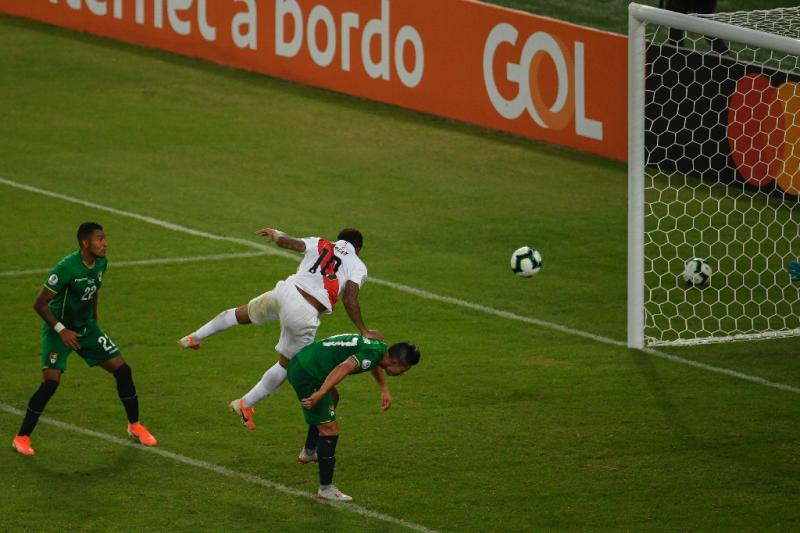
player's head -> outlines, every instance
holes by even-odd
[[[392,345],[387,351],[387,355],[384,359],[383,367],[387,374],[391,376],[401,375],[418,363],[421,356],[420,351],[412,344],[406,342],[402,342]]]
[[[101,225],[94,222],[85,222],[80,225],[77,232],[77,238],[81,251],[85,251],[93,257],[105,257],[106,253],[107,245],[105,234]]]
[[[339,235],[337,236],[337,240],[343,240],[348,242],[352,244],[355,249],[357,254],[359,253],[363,245],[363,237],[360,231],[356,229],[352,228],[345,228],[339,232]]]

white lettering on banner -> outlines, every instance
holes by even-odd
[[[575,56],[572,61],[574,101],[574,110],[565,109],[569,94],[570,86],[569,66],[565,52],[555,38],[546,32],[540,31],[534,33],[527,39],[520,55],[519,63],[506,63],[506,79],[520,87],[516,97],[511,100],[504,98],[497,87],[494,74],[494,59],[498,48],[503,44],[516,45],[519,32],[513,25],[502,23],[495,26],[489,34],[484,48],[483,65],[484,82],[490,100],[499,114],[509,120],[517,119],[526,110],[537,125],[548,130],[552,125],[547,122],[555,114],[570,112],[575,114],[575,133],[581,136],[598,140],[603,140],[603,123],[585,117],[584,44],[576,40],[574,47]],[[531,87],[530,70],[535,57],[542,52],[549,56],[555,66],[557,81],[557,92],[555,100],[548,110],[537,109],[533,92],[537,87]],[[543,114],[551,116],[543,118]]]
[[[351,53],[350,40],[350,31],[359,27],[359,14],[347,12],[342,15],[342,56],[341,61],[342,69],[349,72],[351,67],[350,57]]]
[[[276,0],[275,25],[275,51],[277,55],[285,57],[292,57],[298,54],[302,46],[303,32],[303,15],[300,7],[295,0]],[[284,23],[286,15],[290,15],[293,18],[294,34],[291,42],[286,42],[284,35]]]
[[[174,31],[180,35],[191,35],[191,21],[187,21],[179,18],[178,11],[185,11],[191,8],[193,4],[193,0],[167,0],[167,14],[170,25]],[[206,18],[206,0],[198,0],[197,7],[197,20],[200,32],[204,39],[208,41],[215,41],[216,37],[216,29],[208,25]],[[155,2],[160,5],[161,1],[158,0]]]
[[[280,57],[292,58],[300,53],[305,39],[312,60],[320,67],[327,67],[333,63],[339,42],[342,70],[349,72],[351,68],[351,34],[361,25],[358,13],[347,12],[341,13],[339,29],[333,14],[326,6],[319,4],[312,8],[304,26],[304,14],[297,0],[275,0],[275,53]],[[424,48],[421,36],[413,26],[407,25],[400,28],[395,37],[394,46],[391,47],[390,0],[381,0],[381,13],[379,18],[371,19],[364,25],[361,37],[361,56],[363,69],[373,79],[390,80],[393,63],[398,77],[405,86],[412,88],[420,83],[424,74]],[[407,64],[404,53],[406,45],[410,45],[415,53],[413,65]],[[325,43],[317,43],[317,27],[323,25],[328,38]],[[377,57],[373,57],[371,45],[375,37],[379,39],[379,49]],[[288,20],[292,20],[293,34],[288,38],[286,27]]]
[[[211,42],[216,41],[216,30],[214,27],[210,26],[207,20],[207,13],[206,4],[207,0],[198,0],[197,14],[198,24],[201,34],[205,40]]]
[[[192,3],[192,0],[167,0],[167,13],[170,24],[179,35],[189,35],[191,32],[191,22],[180,19],[177,13],[179,11],[183,11],[191,7]]]
[[[403,26],[398,33],[395,43],[395,62],[398,75],[402,82],[408,87],[416,87],[421,81],[424,70],[424,52],[422,40],[418,32],[413,28],[409,26]],[[416,60],[413,70],[407,70],[404,59],[404,47],[406,43],[410,43],[414,47]]]
[[[164,27],[164,2],[166,2],[167,17],[171,28],[179,35],[190,35],[192,31],[192,21],[182,19],[177,13],[191,9],[194,4],[194,0],[151,0],[153,9],[153,26],[160,29]],[[207,0],[197,0],[197,23],[200,33],[206,41],[216,41],[216,29],[207,22]],[[90,12],[97,16],[106,16],[108,12],[108,5],[112,0],[65,0],[65,4],[75,11],[81,9],[83,1]],[[135,0],[135,21],[142,26],[145,22],[145,12],[146,0]],[[113,0],[113,18],[123,19],[123,0]],[[51,4],[58,4],[60,0],[49,0]]]
[[[231,33],[235,45],[240,48],[249,48],[253,50],[257,50],[257,13],[255,0],[234,0],[237,2],[245,2],[248,11],[237,13],[233,18],[231,25]],[[242,30],[246,27],[247,31]]]
[[[309,15],[307,25],[308,45],[312,57],[315,63],[321,66],[326,67],[332,63],[336,49],[336,25],[332,13],[325,6],[319,5],[313,8]],[[324,51],[318,47],[316,31],[317,24],[321,22],[326,26],[327,41]]]
[[[86,0],[87,6],[92,13],[99,16],[103,16],[107,14],[107,5],[105,0]]]
[[[371,19],[365,26],[362,34],[361,49],[362,61],[367,74],[374,79],[381,78],[385,80],[390,80],[389,59],[389,18],[390,14],[388,8],[389,0],[381,0],[381,19]],[[371,42],[374,36],[379,36],[380,40],[380,58],[377,62],[373,60],[371,52]]]

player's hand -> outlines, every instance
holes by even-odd
[[[788,265],[787,269],[793,282],[800,282],[800,261],[790,261]]]
[[[393,400],[391,394],[388,390],[384,390],[381,394],[381,410],[385,412],[391,407]]]
[[[320,397],[316,392],[310,396],[301,400],[301,405],[306,409],[310,409],[320,401]]]
[[[362,331],[362,336],[370,339],[385,340],[383,334],[378,330],[367,330],[363,332]]]
[[[259,235],[266,237],[269,241],[277,243],[280,237],[285,234],[281,231],[276,229],[270,228],[263,228],[255,232]]]
[[[62,341],[71,349],[76,351],[80,349],[79,339],[80,335],[76,332],[72,330],[64,328],[59,334]]]

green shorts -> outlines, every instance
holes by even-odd
[[[299,400],[306,398],[315,392],[321,387],[322,383],[316,378],[307,373],[305,369],[298,363],[296,357],[289,362],[287,370],[287,376],[295,391]],[[329,390],[320,400],[315,406],[310,409],[302,408],[305,421],[308,425],[317,425],[331,422],[336,420],[333,396]]]
[[[89,366],[95,366],[102,362],[121,355],[119,348],[113,342],[100,328],[96,323],[92,322],[76,332],[80,335],[79,340],[80,349],[76,352],[83,358]],[[42,369],[56,369],[62,372],[66,370],[67,357],[72,352],[71,348],[64,344],[59,335],[47,324],[42,324]]]

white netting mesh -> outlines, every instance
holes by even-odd
[[[645,98],[645,336],[647,344],[688,344],[800,334],[800,284],[792,284],[785,266],[800,255],[800,233],[797,220],[800,189],[800,65],[796,56],[650,24],[646,26],[647,36]],[[707,17],[722,22],[796,38],[800,35],[800,7],[767,11],[721,13]],[[688,288],[682,276],[685,262],[694,257],[704,258],[713,268],[709,286]]]

